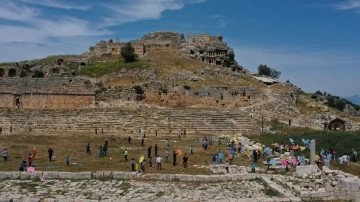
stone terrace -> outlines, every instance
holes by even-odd
[[[26,129],[30,127],[37,131],[41,130],[44,131],[94,131],[95,128],[103,128],[107,131],[120,132],[134,132],[139,128],[147,132],[151,132],[158,130],[159,133],[164,132],[177,132],[185,128],[189,132],[228,132],[239,131],[241,125],[242,131],[251,133],[254,128],[254,121],[245,112],[239,111],[235,111],[201,110],[201,109],[174,110],[165,109],[115,108],[113,109],[94,109],[72,110],[0,110],[0,123],[5,131],[12,126],[14,131]]]

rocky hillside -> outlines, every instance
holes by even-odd
[[[43,59],[13,63],[0,63],[0,72],[3,76],[16,77],[37,77],[41,71],[45,77],[53,77],[72,76],[89,78],[96,87],[96,107],[118,107],[126,105],[144,105],[163,108],[176,108],[180,107],[197,108],[235,109],[244,111],[260,123],[263,116],[266,122],[276,119],[287,124],[290,118],[293,126],[308,127],[322,129],[324,123],[337,117],[341,117],[350,123],[353,129],[358,129],[358,118],[347,113],[336,110],[317,100],[312,99],[308,94],[304,94],[301,89],[288,82],[266,81],[252,75],[234,60],[235,54],[231,48],[224,42],[221,36],[211,36],[205,35],[189,36],[187,41],[182,35],[161,32],[146,34],[142,39],[131,41],[139,56],[139,61],[131,63],[124,63],[120,56],[120,50],[124,43],[119,40],[106,42],[102,41],[90,48],[88,52],[81,55],[72,55],[50,56]]]

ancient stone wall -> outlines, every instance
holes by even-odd
[[[45,108],[52,109],[64,109],[83,108],[87,108],[94,104],[95,104],[95,96],[91,95],[63,95],[43,94],[25,94],[21,96],[21,108],[30,108],[47,109]]]
[[[190,132],[210,132],[214,131],[219,132],[224,131],[231,132],[238,131],[241,125],[243,131],[252,132],[255,126],[253,120],[245,112],[234,110],[229,111],[224,110],[186,109],[182,110],[178,109],[168,109],[124,108],[102,109],[62,110],[27,110],[23,109],[5,110],[0,110],[0,122],[4,131],[13,126],[14,130],[26,130],[30,125],[34,130],[47,131],[65,131],[69,130],[74,131],[92,131],[97,127],[108,131],[119,132],[135,132],[139,128],[149,132],[157,130],[161,133],[177,132],[182,129],[186,128]]]
[[[51,78],[39,78],[35,79],[29,78],[8,78],[0,79],[0,101],[0,108],[61,108],[86,108],[95,103],[94,87],[92,86],[90,81],[84,79],[71,77],[67,78],[61,77],[57,78],[53,77]]]
[[[14,106],[14,96],[11,94],[1,94],[0,92],[0,107],[3,108],[13,108]]]

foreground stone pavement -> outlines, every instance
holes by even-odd
[[[262,181],[257,179],[244,181],[235,181],[223,183],[194,183],[151,181],[138,181],[132,180],[128,181],[120,180],[97,180],[94,179],[90,180],[73,181],[69,180],[50,180],[45,182],[29,180],[6,180],[0,182],[0,201],[10,201],[12,198],[14,202],[19,201],[68,201],[147,201],[276,201],[276,196],[264,185]],[[288,198],[282,201],[292,201]],[[275,200],[269,200],[272,196]]]

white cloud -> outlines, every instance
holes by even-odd
[[[39,5],[41,6],[57,8],[71,10],[71,9],[80,10],[88,10],[92,7],[89,5],[88,6],[85,2],[85,5],[76,4],[75,2],[79,2],[79,0],[73,1],[65,1],[61,2],[61,0],[14,0],[23,2],[27,4]]]
[[[19,60],[43,57],[50,54],[69,53],[80,53],[86,51],[88,46],[94,43],[93,37],[102,38],[113,33],[106,28],[114,25],[143,20],[153,20],[161,18],[162,13],[167,10],[180,10],[187,4],[201,3],[207,0],[107,0],[105,6],[102,0],[7,0],[0,0],[0,17],[5,23],[0,22],[0,45],[2,48],[0,52],[0,61]],[[86,14],[77,16],[76,12],[67,11],[67,16],[63,16],[53,13],[49,8],[53,8],[67,10],[80,10]],[[89,21],[85,15],[92,15],[96,20]],[[91,10],[96,7],[98,9],[96,13]],[[83,16],[83,19],[78,18]]]
[[[356,10],[360,9],[360,1],[358,0],[349,0],[345,1],[341,3],[334,5],[334,8],[338,10],[351,10],[356,9]]]
[[[36,8],[28,7],[22,4],[16,4],[12,2],[5,0],[4,1],[0,1],[0,19],[3,19],[17,21],[28,21],[28,20],[38,16],[40,14],[40,10]]]

